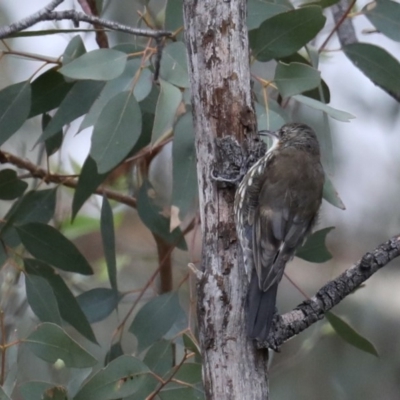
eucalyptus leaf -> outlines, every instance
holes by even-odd
[[[179,303],[179,297],[177,292],[169,292],[156,297],[149,301],[143,306],[135,317],[129,329],[130,332],[135,335],[138,341],[138,351],[140,352],[162,338],[171,328],[181,313],[181,307]]]
[[[164,48],[160,68],[160,77],[166,81],[176,86],[184,88],[188,88],[189,84],[186,47],[183,42],[174,42],[169,44]]]
[[[301,103],[317,110],[322,111],[329,115],[331,117],[337,120],[344,122],[348,122],[355,117],[351,114],[344,111],[338,110],[323,103],[317,100],[301,95],[296,95],[292,97],[292,98]]]
[[[103,400],[116,399],[126,397],[138,391],[145,381],[146,377],[150,372],[147,366],[140,360],[131,356],[124,355],[112,361],[104,368],[99,371],[84,384],[76,395],[72,400]]]
[[[160,92],[157,103],[155,114],[155,118],[153,127],[152,138],[152,142],[154,143],[163,136],[166,132],[172,128],[176,115],[178,107],[182,100],[182,93],[178,88],[171,84],[161,79],[160,80]]]
[[[121,298],[120,294],[116,290],[112,289],[104,288],[95,288],[81,294],[76,298],[81,308],[86,316],[89,323],[95,323],[103,320],[109,316],[116,308]]]
[[[322,263],[328,261],[333,257],[326,247],[326,237],[329,232],[335,228],[333,227],[328,227],[315,232],[308,237],[304,245],[297,249],[296,256],[310,262],[318,263]]]
[[[27,301],[35,315],[38,317],[41,322],[51,322],[61,326],[61,316],[58,307],[55,295],[51,286],[45,278],[34,275],[26,274],[25,279]]]
[[[28,118],[29,118],[46,113],[54,109],[58,108],[68,93],[74,85],[74,83],[66,82],[64,78],[55,68],[48,70],[33,81],[31,85],[32,93],[32,99],[30,112]]]
[[[192,113],[189,112],[180,118],[174,129],[174,135],[172,152],[173,174],[172,205],[176,206],[179,210],[179,219],[182,221],[190,209],[194,207],[198,194],[198,190],[196,164],[196,157],[194,141],[193,118]]]
[[[300,9],[292,10],[278,14],[268,19],[262,23],[258,29],[251,30],[249,33],[249,40],[253,55],[257,60],[265,62],[277,58],[285,57],[297,51],[313,39],[324,26],[326,19],[323,15],[321,7],[315,6],[308,6]]]
[[[62,61],[63,65],[67,65],[68,64],[77,58],[81,56],[86,53],[86,49],[81,36],[79,35],[75,35],[68,44],[66,48],[62,57]]]
[[[104,253],[107,265],[108,274],[111,286],[113,289],[117,290],[117,271],[116,262],[115,239],[114,225],[113,214],[112,209],[106,196],[104,196],[101,211],[101,216],[100,220],[102,241],[103,245]]]
[[[280,3],[276,3],[271,1],[255,0],[248,0],[247,11],[247,23],[248,31],[259,27],[261,23],[272,17],[276,15],[292,9],[292,7],[290,7],[286,4]]]
[[[5,87],[5,88],[0,91],[0,145],[4,144],[16,131],[18,131],[27,119],[31,108],[31,86],[28,80]]]
[[[22,196],[28,186],[27,183],[19,179],[15,170],[9,169],[5,169],[0,171],[0,200],[12,200],[18,197]]]
[[[54,135],[55,135],[65,126],[84,114],[86,114],[104,86],[104,82],[92,81],[78,81],[69,91],[63,100],[54,116],[38,140],[38,142],[46,141]]]
[[[371,342],[361,335],[356,331],[346,322],[341,318],[331,312],[326,312],[325,316],[337,334],[344,340],[351,345],[363,351],[373,355],[379,358],[379,355],[375,347]]]
[[[93,130],[90,156],[96,161],[98,173],[101,174],[108,172],[118,165],[125,159],[136,143],[140,135],[142,126],[142,120],[141,111],[136,99],[130,91],[120,93],[111,99],[98,119]]]
[[[95,161],[89,156],[88,156],[83,164],[81,172],[78,179],[78,183],[74,195],[72,205],[72,219],[74,219],[81,208],[86,201],[95,191],[98,187],[106,178],[108,174],[106,173],[100,175],[97,171],[97,166]]]
[[[35,355],[47,362],[54,363],[59,359],[63,360],[66,366],[72,368],[85,368],[94,366],[97,362],[95,358],[85,350],[60,327],[51,323],[43,323],[36,327],[36,329],[25,339],[21,340]]]
[[[364,14],[375,27],[378,31],[382,33],[391,39],[395,41],[400,41],[400,4],[397,2],[389,0],[380,0],[376,1],[373,1],[367,4],[362,10]]]
[[[316,88],[321,83],[320,72],[312,67],[301,63],[292,63],[287,65],[279,62],[276,68],[274,80],[277,86],[277,87],[283,98],[289,97]]]
[[[343,46],[343,50],[347,57],[374,83],[388,92],[393,93],[396,97],[400,95],[400,62],[384,49],[375,45],[364,43],[354,43]]]
[[[61,68],[59,72],[68,78],[80,80],[87,80],[85,79],[94,80],[105,81],[113,79],[121,75],[125,68],[127,60],[127,54],[113,49],[96,49],[77,58]]]
[[[154,373],[160,377],[164,377],[173,367],[174,361],[174,354],[171,342],[166,340],[161,340],[154,343],[149,349],[144,357],[143,361],[150,369]]]
[[[93,343],[97,343],[96,338],[91,327],[77,301],[66,284],[59,274],[54,271],[50,266],[38,260],[25,258],[24,260],[24,267],[27,274],[41,277],[47,280],[52,288],[57,301],[59,311],[63,320],[67,322],[72,326],[80,333]]]
[[[93,274],[93,270],[87,261],[72,242],[71,242],[56,229],[48,225],[36,222],[15,226],[22,243],[33,256],[42,261],[50,264],[61,270],[78,273],[85,275],[89,275]]]

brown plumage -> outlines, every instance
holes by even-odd
[[[279,131],[269,134],[275,138],[275,143],[265,155],[251,167],[238,188],[235,198],[235,210],[237,231],[242,247],[246,271],[250,281],[247,304],[247,328],[249,337],[261,341],[266,341],[275,311],[277,288],[283,274],[286,263],[292,259],[297,248],[302,245],[316,221],[322,198],[324,175],[320,159],[320,151],[318,141],[313,130],[305,124],[292,123],[284,125]]]

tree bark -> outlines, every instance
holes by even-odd
[[[244,308],[247,288],[247,279],[245,275],[235,229],[233,209],[234,189],[219,187],[212,179],[213,169],[224,160],[216,144],[216,140],[230,135],[242,144],[256,132],[255,117],[251,101],[248,41],[246,22],[246,0],[184,0],[185,35],[188,54],[195,133],[203,242],[202,271],[198,286],[198,309],[199,333],[203,359],[203,378],[207,399],[228,400],[255,400],[268,399],[267,352],[258,350],[246,336]]]

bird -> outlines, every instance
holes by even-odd
[[[296,250],[302,245],[316,223],[322,199],[325,176],[321,162],[321,155],[319,143],[315,131],[305,123],[287,123],[275,132],[260,131],[273,139],[272,145],[260,159],[254,163],[244,176],[235,193],[234,208],[237,235],[242,248],[245,269],[249,282],[246,304],[247,314],[246,330],[248,337],[259,342],[266,342],[271,328],[276,309],[276,300],[278,285],[282,278],[286,264],[294,257]]]

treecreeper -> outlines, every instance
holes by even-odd
[[[302,123],[288,123],[275,132],[264,131],[273,139],[273,144],[265,154],[251,167],[242,180],[235,194],[235,212],[237,233],[242,249],[246,273],[250,282],[247,297],[247,320],[246,327],[248,336],[260,342],[266,342],[276,310],[276,299],[279,282],[282,278],[286,264],[294,257],[297,248],[302,245],[316,223],[322,199],[324,180],[324,172],[321,163],[320,148],[316,134],[312,128]]]

